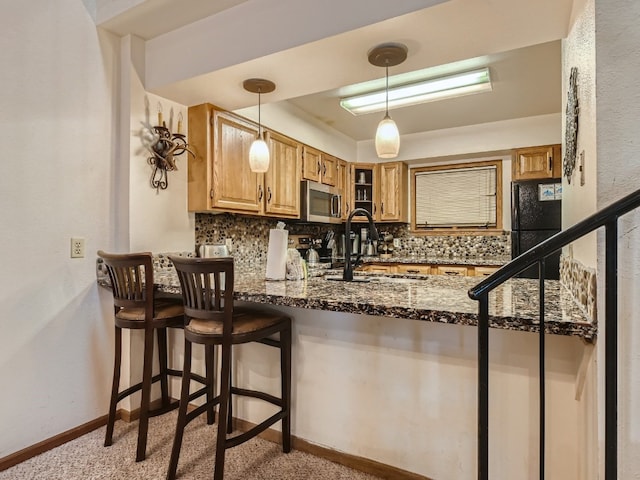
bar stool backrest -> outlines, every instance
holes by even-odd
[[[129,254],[111,254],[99,250],[98,254],[103,260],[108,272],[112,287],[115,308],[141,308],[150,309],[145,318],[153,318],[154,279],[153,275],[152,254],[148,252]]]
[[[234,276],[234,265],[233,258],[188,258],[171,256],[171,259],[176,269],[182,290],[185,313],[186,317],[223,322],[223,336],[227,331],[230,335],[232,329]]]

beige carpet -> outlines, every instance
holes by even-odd
[[[58,480],[83,479],[116,479],[120,480],[165,479],[177,416],[175,411],[163,416],[151,418],[146,461],[135,463],[135,455],[137,432],[137,423],[116,422],[113,446],[103,447],[105,427],[101,428],[0,473],[0,480],[35,479]],[[256,438],[226,452],[225,480],[302,480],[306,479],[315,480],[374,480],[378,478],[293,449],[289,454],[283,454],[280,445]],[[203,415],[187,426],[178,469],[178,479],[212,479],[213,467],[216,425],[207,425]]]

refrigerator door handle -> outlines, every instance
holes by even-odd
[[[512,230],[520,230],[520,204],[519,206],[520,200],[520,186],[517,184],[513,184],[512,193]]]
[[[520,250],[520,243],[519,232],[515,231],[512,231],[511,241],[512,259],[514,259],[519,256],[522,252]]]

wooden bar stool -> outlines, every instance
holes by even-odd
[[[114,304],[115,336],[115,351],[113,380],[104,446],[111,446],[118,402],[141,389],[141,396],[136,461],[145,460],[149,417],[156,416],[178,407],[178,401],[171,401],[168,390],[168,376],[182,376],[182,371],[167,368],[167,328],[184,328],[184,310],[181,299],[155,299],[153,263],[151,253],[113,254],[99,250],[98,255],[103,261],[108,272],[112,288]],[[142,381],[119,392],[122,355],[122,328],[144,330],[143,370]],[[212,372],[207,372],[207,378],[197,375],[192,375],[193,379],[205,385],[202,389],[213,399],[213,385]],[[161,386],[161,406],[150,410],[152,384],[159,381]],[[159,372],[155,377],[152,373],[153,364],[154,332],[157,333],[159,365]],[[208,411],[213,423],[213,406]],[[208,354],[213,358],[212,348]]]
[[[291,319],[283,314],[267,312],[259,309],[234,308],[233,296],[234,276],[233,258],[196,258],[170,257],[178,273],[183,295],[185,314],[185,356],[180,403],[175,437],[167,476],[168,480],[175,479],[185,426],[212,405],[219,404],[214,480],[223,480],[225,450],[238,445],[254,437],[278,421],[282,419],[282,451],[288,453],[291,447],[290,432],[291,376]],[[280,349],[281,373],[281,398],[266,393],[233,386],[231,380],[232,346],[249,342],[258,342]],[[208,345],[221,345],[220,395],[187,413],[188,403],[198,396],[189,393],[192,343]],[[246,432],[232,436],[231,411],[232,395],[248,396],[264,400],[280,408],[277,412]],[[278,339],[269,338],[275,334],[280,334]]]

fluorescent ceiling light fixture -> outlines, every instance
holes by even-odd
[[[428,79],[423,81],[394,87],[388,90],[388,108],[394,108],[412,105],[461,96],[493,90],[488,67],[481,69],[448,76]],[[340,104],[343,108],[355,115],[385,111],[385,90],[376,91],[341,99]]]

